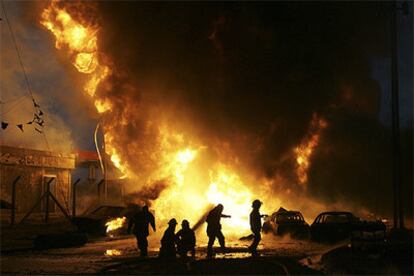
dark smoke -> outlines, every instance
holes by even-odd
[[[118,105],[136,105],[136,114],[129,117],[128,126],[119,130],[121,136],[138,143],[127,145],[143,153],[141,157],[131,156],[129,161],[141,160],[144,168],[151,150],[157,147],[153,122],[161,118],[184,132],[189,131],[214,150],[218,143],[228,143],[229,153],[238,157],[246,167],[253,168],[259,176],[271,178],[281,174],[289,185],[296,182],[291,151],[305,137],[313,114],[318,114],[327,120],[328,126],[322,137],[321,144],[313,158],[308,193],[326,201],[342,200],[356,203],[376,211],[384,211],[391,201],[389,194],[391,188],[390,133],[378,120],[381,91],[379,85],[371,78],[372,61],[389,56],[389,3],[364,3],[282,3],[180,3],[100,2],[102,50],[124,74],[119,85],[106,90],[109,97],[118,99]],[[125,84],[134,89],[124,89]]]
[[[126,194],[124,198],[126,202],[132,202],[139,205],[140,206],[145,206],[143,205],[151,206],[151,201],[157,199],[159,196],[161,191],[165,189],[168,185],[169,184],[165,181],[158,181],[152,184],[152,186],[142,190],[138,192],[134,192]]]

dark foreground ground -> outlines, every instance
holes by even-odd
[[[356,252],[352,250],[347,242],[331,245],[326,245],[275,237],[271,235],[265,235],[260,246],[260,257],[253,259],[247,251],[248,241],[229,241],[227,253],[218,253],[215,259],[207,260],[205,244],[199,240],[195,260],[161,260],[157,258],[159,244],[159,240],[155,235],[151,235],[149,258],[143,259],[138,256],[135,240],[132,236],[124,236],[120,238],[92,238],[83,246],[68,248],[37,250],[33,249],[32,244],[33,235],[36,231],[45,233],[45,225],[30,230],[31,236],[24,232],[27,227],[8,229],[3,228],[2,234],[0,275],[21,274],[53,275],[70,274],[113,274],[117,275],[140,274],[171,274],[175,275],[196,274],[237,275],[241,274],[302,275],[340,274],[345,275],[413,275],[412,244],[404,247],[403,251],[399,245],[385,252]],[[63,228],[68,230],[67,226],[59,224]]]
[[[151,248],[148,258],[144,259],[139,257],[135,247],[135,238],[128,237],[123,239],[106,239],[90,242],[81,247],[42,250],[24,249],[3,251],[1,258],[1,274],[113,274],[117,275],[134,274],[251,274],[270,274],[277,275],[300,274],[314,275],[322,273],[299,262],[306,256],[296,250],[297,244],[290,242],[282,242],[275,249],[261,249],[262,256],[257,258],[251,258],[245,247],[235,246],[229,247],[228,252],[217,254],[215,259],[207,260],[205,255],[206,249],[202,247],[197,248],[195,260],[164,260],[157,258],[158,252],[156,248]]]
[[[281,240],[271,244],[272,248],[266,248],[264,243],[260,257],[252,258],[246,251],[246,247],[230,247],[229,252],[217,254],[215,259],[209,260],[205,258],[205,247],[198,247],[195,260],[161,260],[157,257],[158,253],[155,247],[151,249],[149,258],[143,259],[139,257],[135,247],[135,240],[130,237],[123,239],[110,240],[106,239],[90,242],[81,247],[41,250],[26,249],[7,251],[3,251],[1,257],[1,275],[14,274],[113,274],[117,275],[144,274],[171,274],[175,275],[196,274],[236,275],[243,274],[256,275],[261,274],[284,275],[312,275],[331,274],[354,275],[358,274],[369,275],[413,275],[411,254],[402,257],[394,258],[380,254],[362,254],[353,252],[348,246],[327,247],[299,242]]]
[[[105,267],[100,273],[107,274],[168,274],[191,275],[203,275],[210,274],[223,275],[227,274],[248,275],[268,274],[275,275],[321,275],[322,273],[298,264],[297,260],[291,258],[273,257],[260,257],[258,258],[220,258],[209,260],[204,259],[189,261],[178,260],[162,261],[156,259],[140,260],[131,260],[110,266]]]

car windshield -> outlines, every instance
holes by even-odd
[[[294,222],[298,222],[303,221],[302,217],[298,214],[297,214],[281,213],[283,214],[278,214],[277,219],[277,223]]]

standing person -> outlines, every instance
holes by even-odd
[[[190,225],[188,221],[187,220],[183,220],[181,226],[182,224],[182,229],[178,231],[176,235],[177,237],[177,244],[178,252],[181,257],[187,257],[187,252],[191,250],[191,255],[193,259],[195,256],[195,250],[196,240],[194,232],[190,227]]]
[[[254,235],[254,238],[252,243],[249,247],[249,249],[252,254],[252,256],[256,256],[258,255],[257,251],[257,247],[261,239],[261,233],[262,225],[261,220],[262,216],[259,211],[260,207],[261,207],[262,203],[260,200],[257,199],[253,201],[252,206],[253,210],[250,214],[250,228]]]
[[[148,250],[147,252],[148,244],[147,238],[149,235],[149,224],[152,228],[156,232],[155,219],[153,215],[149,210],[146,204],[142,209],[142,210],[138,212],[129,220],[128,229],[128,233],[130,233],[132,228],[133,233],[136,237],[137,241],[137,245],[140,251],[141,257],[148,257]]]
[[[176,257],[176,245],[177,239],[175,233],[177,222],[175,218],[172,218],[168,223],[168,227],[164,233],[164,234],[161,240],[161,249],[160,247],[159,257],[174,258]]]
[[[222,214],[224,208],[222,204],[218,204],[215,208],[210,211],[206,219],[207,225],[207,234],[209,239],[208,242],[208,247],[207,258],[212,258],[213,256],[213,245],[217,236],[218,239],[222,250],[224,253],[225,247],[225,239],[223,233],[222,235],[220,220],[222,217],[225,218],[229,218],[232,216]]]

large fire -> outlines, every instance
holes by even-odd
[[[49,7],[44,10],[41,16],[41,24],[53,33],[56,39],[55,46],[59,49],[66,48],[72,60],[72,63],[79,72],[87,75],[88,79],[83,89],[89,96],[94,97],[98,86],[110,73],[109,68],[99,62],[98,40],[97,36],[98,26],[85,26],[76,21],[64,8],[60,8],[57,1],[52,1]],[[104,102],[98,99],[95,104],[99,112],[104,112],[108,108],[103,108]]]
[[[232,216],[223,225],[224,232],[238,234],[248,231],[249,227],[248,215],[251,208],[251,202],[256,198],[269,197],[260,187],[264,187],[267,183],[250,183],[255,181],[240,172],[235,164],[228,164],[219,158],[211,160],[207,146],[193,141],[192,137],[186,137],[178,131],[161,123],[157,127],[158,140],[150,142],[157,145],[157,149],[151,154],[151,158],[156,160],[157,168],[142,176],[142,170],[133,170],[126,160],[126,156],[121,154],[123,147],[128,147],[128,154],[140,156],[134,150],[140,146],[126,145],[116,140],[116,127],[127,123],[128,117],[121,116],[120,120],[103,126],[105,145],[105,150],[113,164],[122,173],[121,177],[130,179],[132,183],[140,183],[138,189],[154,183],[168,183],[157,199],[152,202],[158,221],[166,222],[173,216],[178,220],[188,219],[193,223],[199,220],[210,208],[219,203],[224,204],[224,213]],[[106,115],[113,113],[114,103],[109,98],[99,95],[99,85],[105,81],[113,72],[114,68],[103,62],[104,58],[98,47],[99,26],[78,21],[69,12],[61,2],[54,1],[42,12],[41,23],[45,28],[52,32],[56,40],[55,45],[57,49],[65,50],[73,65],[85,78],[83,89],[94,104],[98,113]],[[297,170],[299,181],[304,184],[307,180],[307,171],[310,165],[310,157],[319,140],[320,132],[326,125],[325,121],[316,117],[318,130],[311,133],[310,139],[305,141],[294,150],[298,166]],[[124,218],[108,222],[108,232],[125,223]],[[136,114],[138,110],[133,110],[134,106],[125,102],[123,114]],[[264,204],[265,211],[270,211],[277,206]],[[280,203],[277,198],[269,201]]]

